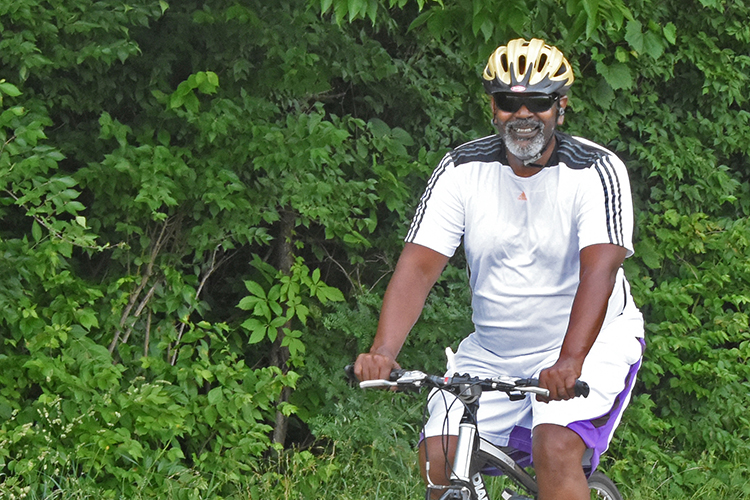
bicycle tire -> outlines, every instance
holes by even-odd
[[[588,480],[588,484],[591,491],[597,495],[593,498],[604,500],[623,500],[621,495],[614,482],[602,472],[595,471]]]

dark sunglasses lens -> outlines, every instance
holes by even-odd
[[[515,113],[520,109],[523,104],[530,112],[535,113],[543,112],[549,110],[557,99],[557,95],[548,95],[526,96],[499,93],[493,95],[498,108],[505,112]]]
[[[547,111],[550,109],[556,100],[556,96],[550,95],[548,96],[539,96],[531,97],[527,99],[525,104],[529,111],[536,113]]]
[[[506,94],[497,93],[493,95],[496,105],[501,111],[513,113],[520,109],[521,103],[517,96],[510,95]]]

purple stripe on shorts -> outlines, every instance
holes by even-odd
[[[624,410],[625,402],[628,400],[636,379],[636,375],[641,365],[642,357],[638,362],[632,365],[626,377],[624,390],[616,398],[613,406],[605,415],[589,420],[572,422],[566,426],[576,432],[583,440],[587,447],[591,449],[593,453],[591,457],[590,468],[585,468],[590,476],[599,464],[601,454],[607,449],[616,424]],[[645,343],[644,339],[639,340],[645,349]]]
[[[510,454],[510,455],[520,466],[525,467],[531,464],[531,457],[532,443],[531,430],[524,427],[515,426],[510,433],[508,445],[518,451]]]
[[[502,446],[502,450],[521,467],[526,467],[532,464],[531,455],[532,443],[531,430],[527,428],[518,426],[514,426],[510,434],[507,448]],[[482,474],[494,476],[504,475],[500,469],[491,466],[487,466],[482,470]]]

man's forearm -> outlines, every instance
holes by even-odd
[[[419,318],[427,297],[432,287],[437,280],[448,259],[433,251],[417,245],[407,244],[397,265],[396,269],[387,289],[384,298],[377,333],[370,352],[391,356],[395,360],[409,332]]]
[[[598,335],[606,315],[608,304],[615,282],[617,274],[625,255],[626,249],[612,245],[598,245],[591,247],[587,247],[581,251],[581,270],[579,286],[573,303],[568,327],[559,358],[573,361],[580,366],[585,358]]]

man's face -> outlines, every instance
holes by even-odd
[[[564,117],[558,115],[558,109],[564,109],[567,104],[567,96],[563,96],[552,102],[550,108],[543,111],[530,111],[529,108],[537,109],[532,103],[524,104],[523,99],[531,94],[520,94],[509,96],[510,100],[492,99],[492,107],[498,132],[503,136],[508,152],[522,161],[533,161],[542,156],[548,146],[556,125],[562,124]],[[520,107],[515,111],[503,110],[518,106],[520,99]]]

